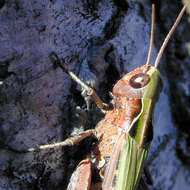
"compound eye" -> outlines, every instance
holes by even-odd
[[[144,73],[141,73],[137,74],[131,77],[130,82],[129,80],[130,85],[134,88],[141,88],[145,86],[149,83],[150,79],[149,75],[148,75]]]

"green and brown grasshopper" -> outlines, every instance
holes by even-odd
[[[146,64],[125,75],[114,85],[112,93],[114,97],[111,102],[111,107],[104,103],[103,103],[94,90],[87,85],[71,72],[67,73],[86,90],[88,95],[92,96],[100,109],[105,113],[105,117],[97,124],[96,128],[85,131],[81,134],[67,139],[65,141],[53,144],[39,146],[37,149],[41,150],[65,146],[71,146],[86,138],[86,137],[93,136],[98,139],[97,147],[93,151],[92,155],[81,161],[72,175],[67,190],[101,190],[136,190],[138,186],[142,171],[146,161],[151,141],[153,137],[153,128],[151,124],[154,108],[162,88],[162,82],[160,74],[157,68],[164,50],[172,34],[175,30],[185,12],[186,6],[184,6],[176,21],[164,41],[155,61],[154,66],[150,65],[150,61],[153,44],[155,12],[153,5],[153,10],[150,46]],[[92,167],[98,168],[101,181],[94,184],[91,183],[92,173]],[[31,151],[35,151],[35,147],[28,150]],[[58,65],[64,70],[63,65]]]

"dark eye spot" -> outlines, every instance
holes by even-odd
[[[131,77],[130,82],[129,80],[130,85],[134,88],[141,88],[145,86],[149,83],[150,79],[149,75],[148,75],[144,73],[141,73],[137,74]]]

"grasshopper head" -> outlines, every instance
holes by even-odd
[[[146,65],[142,65],[144,66],[139,67],[131,72],[127,73],[124,77],[117,82],[113,88],[113,95],[118,96],[124,96],[130,98],[135,98],[139,99],[144,98],[154,98],[155,95],[159,95],[163,86],[160,73],[154,66],[148,65],[148,68]]]

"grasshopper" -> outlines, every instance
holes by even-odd
[[[88,95],[92,96],[100,109],[105,113],[105,117],[97,125],[95,129],[86,130],[81,134],[69,138],[62,142],[54,143],[55,144],[42,145],[37,148],[41,150],[65,146],[71,146],[86,138],[86,137],[93,136],[98,139],[97,147],[93,150],[92,155],[81,161],[72,175],[70,182],[67,188],[69,190],[122,190],[136,190],[138,187],[143,168],[145,164],[153,136],[153,127],[151,121],[153,117],[154,108],[162,88],[162,82],[160,73],[157,68],[159,64],[160,60],[168,41],[179,23],[186,9],[186,6],[184,6],[171,29],[165,39],[162,45],[155,61],[154,66],[150,65],[150,60],[152,52],[154,34],[155,12],[154,4],[152,10],[152,21],[150,45],[147,61],[145,65],[139,67],[123,76],[114,86],[112,91],[113,97],[110,106],[102,102],[94,90],[82,81],[72,72],[68,71],[67,73],[86,90]],[[101,180],[94,184],[91,183],[92,173],[92,168],[98,169]],[[37,149],[31,147],[28,151],[33,151]],[[65,71],[64,67],[59,63],[60,67]]]

